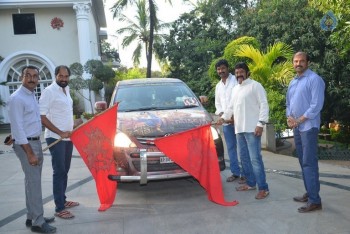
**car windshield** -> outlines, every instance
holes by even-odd
[[[178,109],[198,107],[200,105],[197,99],[194,94],[185,84],[181,83],[174,83],[152,84],[145,83],[137,85],[119,86],[115,96],[114,103],[119,102],[118,111],[123,111],[154,110]]]

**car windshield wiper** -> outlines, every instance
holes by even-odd
[[[125,112],[140,111],[157,110],[162,110],[179,109],[184,109],[198,107],[198,105],[189,105],[185,106],[172,106],[156,107],[149,107],[135,108],[122,110]]]
[[[141,108],[136,108],[124,110],[125,112],[136,111],[140,111],[155,110],[165,110],[169,108],[163,107],[143,107]]]
[[[199,105],[195,105],[194,104],[190,105],[187,105],[179,107],[177,108],[180,109],[185,109],[190,108],[199,107]]]

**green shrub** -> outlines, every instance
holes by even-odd
[[[285,95],[278,91],[270,89],[266,89],[269,106],[269,122],[274,124],[275,130],[278,138],[282,138],[282,132],[287,128],[286,119],[286,100]]]

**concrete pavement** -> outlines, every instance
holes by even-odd
[[[230,173],[228,169],[221,173],[226,201],[238,200],[239,204],[232,207],[224,207],[208,201],[206,194],[199,184],[192,178],[157,182],[151,182],[146,186],[140,186],[136,183],[118,184],[118,192],[113,206],[105,212],[98,212],[99,203],[92,177],[78,153],[75,150],[69,175],[68,194],[69,200],[80,201],[80,206],[71,209],[76,217],[70,220],[57,219],[51,224],[57,228],[57,233],[87,234],[98,233],[137,234],[141,233],[152,234],[164,234],[181,233],[185,234],[206,233],[241,233],[245,234],[256,233],[333,233],[341,234],[350,233],[350,168],[320,162],[321,195],[323,203],[323,210],[311,213],[301,214],[296,211],[302,204],[292,201],[292,196],[304,194],[303,184],[297,159],[292,157],[263,151],[263,158],[267,175],[267,179],[270,189],[270,195],[264,200],[255,200],[256,191],[240,192],[235,191],[236,182],[229,183],[225,182]],[[23,180],[24,176],[18,160],[11,147],[1,144],[0,152],[0,233],[31,233],[30,229],[26,228],[24,224],[26,217]],[[52,171],[49,151],[45,152],[42,182],[45,216],[50,216],[54,215],[54,204],[52,194]],[[0,134],[0,141],[4,140],[6,134]],[[43,146],[46,146],[43,139]]]

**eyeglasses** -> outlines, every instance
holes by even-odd
[[[29,74],[31,73],[27,73],[23,76],[26,78],[31,79],[38,79],[39,77],[39,76],[35,74],[33,75]]]

